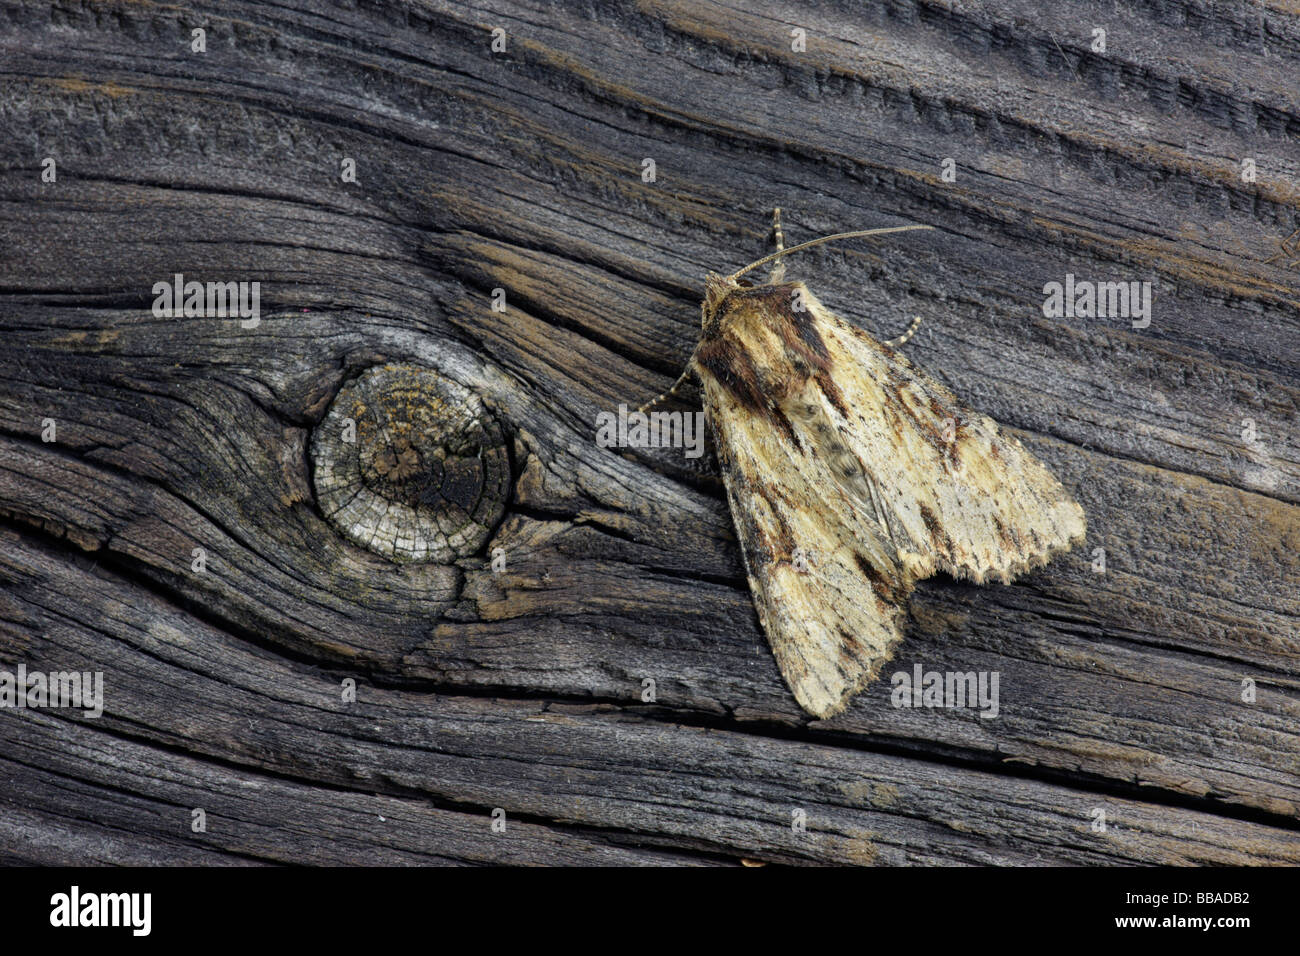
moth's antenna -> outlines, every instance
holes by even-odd
[[[780,207],[775,207],[773,211],[773,228],[776,252],[780,253],[785,250],[784,238],[781,223],[781,212]],[[783,260],[778,260],[771,270],[769,276],[769,283],[778,284],[784,280],[785,264]]]
[[[816,239],[788,248],[780,250],[753,262],[727,278],[734,280],[751,270],[786,255],[828,242],[845,239],[917,230],[927,230],[935,227],[927,225],[910,225],[898,227],[892,227],[842,233]]]
[[[686,366],[682,373],[673,385],[669,389],[652,400],[642,404],[636,411],[641,413],[674,395],[679,387],[685,382],[692,372],[692,360],[693,356],[687,361]]]
[[[901,335],[884,343],[887,347],[896,348],[901,346],[911,339],[919,327],[922,321],[922,316],[916,316],[907,331]]]

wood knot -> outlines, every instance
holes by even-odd
[[[430,369],[411,365],[389,365],[370,369],[343,386],[313,434],[310,448],[317,502],[327,519],[349,540],[397,562],[449,562],[475,553],[484,545],[504,513],[511,482],[508,452],[500,427],[475,393]]]

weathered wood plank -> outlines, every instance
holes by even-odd
[[[76,653],[112,672],[122,695],[101,724],[0,716],[0,758],[24,767],[48,808],[17,808],[0,827],[0,856],[54,862],[61,844],[99,859],[397,861],[507,859],[477,828],[491,805],[530,817],[515,861],[708,862],[723,858],[901,862],[1294,862],[1300,788],[1300,268],[1277,245],[1300,224],[1300,14],[1281,2],[1239,10],[1168,1],[1124,9],[1078,0],[1045,11],[1027,3],[835,5],[592,2],[579,7],[495,1],[329,10],[219,3],[201,12],[134,4],[17,4],[4,9],[0,165],[0,516],[3,532],[0,663]],[[1001,714],[895,709],[882,682],[833,722],[811,725],[788,697],[756,624],[716,475],[667,452],[614,452],[594,446],[594,414],[662,391],[694,345],[702,274],[761,256],[771,207],[780,205],[791,241],[843,229],[925,220],[937,231],[810,253],[791,265],[829,305],[885,335],[924,315],[912,358],[1020,436],[1079,498],[1089,517],[1089,545],[1008,588],[929,581],[916,593],[898,667],[999,672]],[[316,508],[305,448],[341,382],[385,360],[426,365],[480,393],[512,436],[517,482],[509,513],[493,540],[507,565],[397,566],[342,540]],[[299,686],[319,669],[378,680],[370,730],[339,712],[325,742],[296,751],[313,707],[283,690],[208,696],[188,722],[146,687],[269,668]],[[151,827],[133,852],[115,828],[225,787],[231,773],[271,789],[236,815],[248,828],[229,843]],[[263,322],[153,317],[151,287],[174,274],[262,282]],[[1152,281],[1152,323],[1043,317],[1043,284],[1066,277]],[[333,809],[339,854],[304,836],[300,851],[258,829],[292,804]],[[1085,807],[1118,801],[1134,830],[1109,838],[1087,832]],[[79,746],[55,772],[35,772],[11,748]],[[150,761],[184,751],[192,761],[186,785],[150,776]],[[401,803],[397,835],[356,834],[385,800]],[[809,802],[824,817],[817,838],[794,839],[788,811]],[[893,808],[842,791],[849,779],[897,789]],[[407,737],[458,740],[455,750],[409,755]],[[128,615],[132,603],[169,622],[168,641]],[[115,764],[134,773],[129,801],[107,792]],[[705,765],[715,770],[660,795],[667,780]],[[192,26],[208,28],[209,53],[188,53]],[[965,785],[957,813],[939,802],[954,778]],[[201,634],[212,653],[188,662],[177,656]],[[358,183],[339,181],[342,157],[358,159]],[[57,158],[59,182],[40,182],[43,157]],[[657,705],[639,706],[643,679],[656,681]],[[489,50],[493,26],[508,31],[504,55]],[[1091,50],[1093,27],[1107,29],[1106,53]],[[191,571],[193,547],[207,550],[207,571]],[[807,50],[791,50],[791,28],[807,30]],[[66,776],[86,787],[58,804]]]
[[[487,814],[494,809],[698,850],[786,862],[889,863],[1300,863],[1300,839],[1271,827],[1098,794],[976,770],[828,744],[677,724],[656,709],[429,695],[362,685],[352,703],[329,673],[256,650],[133,585],[4,532],[5,619],[35,622],[42,637],[27,639],[26,655],[39,665],[104,670],[105,706],[102,717],[18,711],[0,726],[25,782],[39,766],[49,775],[79,773],[152,802],[146,831],[160,838],[186,826],[189,806],[209,806],[214,822],[206,838],[251,856],[324,862],[377,857],[384,862],[413,862],[421,852],[457,859],[547,859],[553,862],[671,862],[536,827],[526,828],[516,857],[495,848]],[[479,815],[435,813],[412,797],[483,808]],[[222,769],[231,765],[264,767],[290,782]],[[131,806],[98,813],[124,825],[142,812]],[[1107,833],[1093,833],[1091,815],[1100,806],[1109,818]],[[239,834],[216,835],[217,826],[234,826]],[[171,759],[179,748],[200,758]],[[801,811],[807,830],[790,825]]]
[[[56,865],[255,865],[273,863],[325,865],[453,865],[497,863],[539,865],[702,865],[713,861],[707,856],[622,846],[600,834],[505,816],[505,830],[494,833],[489,812],[473,813],[431,805],[427,794],[383,795],[235,770],[93,730],[45,717],[31,716],[5,721],[5,751],[17,759],[0,760],[12,793],[22,793],[22,804],[6,794],[0,825],[0,856],[18,861]],[[194,832],[195,811],[202,811],[202,831]]]

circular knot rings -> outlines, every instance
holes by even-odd
[[[479,551],[503,515],[510,490],[511,475],[507,449],[500,427],[476,394],[430,369],[406,364],[371,368],[343,386],[313,434],[310,449],[317,502],[327,519],[348,539],[394,561],[448,563]]]

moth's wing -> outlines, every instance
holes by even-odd
[[[820,386],[791,399],[815,406],[866,469],[872,490],[881,499],[875,513],[905,564],[920,578],[939,570],[981,582],[992,578],[1004,581],[1084,539],[1086,525],[1083,510],[1050,472],[1012,436],[1002,433],[994,421],[963,406],[946,387],[914,368],[907,359],[835,316],[808,294],[808,304],[823,339],[828,360],[826,370],[818,375]]]
[[[893,545],[844,500],[827,499],[829,484],[828,462],[809,444],[809,434],[796,422],[787,433],[748,408],[710,376],[702,375],[706,406],[756,608],[782,674],[801,707],[823,720],[843,710],[850,696],[875,677],[902,635],[903,599],[915,581],[895,558]]]

